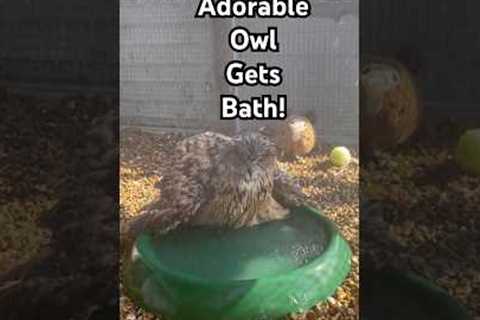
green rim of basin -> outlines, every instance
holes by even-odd
[[[332,295],[345,279],[350,270],[351,249],[332,222],[316,210],[306,207],[292,208],[291,218],[254,227],[220,233],[215,233],[209,229],[188,230],[162,236],[143,234],[136,241],[136,258],[134,262],[127,263],[123,277],[127,293],[136,303],[151,312],[173,320],[222,320],[277,319],[290,313],[305,311]]]
[[[472,319],[461,305],[444,290],[440,288],[431,282],[414,274],[405,274],[399,271],[388,269],[373,272],[367,277],[362,276],[362,284],[361,297],[364,302],[361,307],[362,309],[362,317],[367,320],[402,319],[424,319],[447,320],[470,320]]]

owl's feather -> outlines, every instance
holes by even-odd
[[[218,133],[206,132],[185,139],[178,143],[170,158],[170,166],[161,182],[161,195],[159,201],[155,201],[146,207],[140,215],[128,223],[127,232],[132,236],[149,229],[161,230],[166,233],[180,225],[210,225],[234,228],[254,225],[273,220],[285,218],[289,212],[284,206],[297,205],[305,198],[299,189],[287,175],[277,168],[277,148],[264,134],[252,133],[229,137]],[[281,201],[283,206],[276,201]]]

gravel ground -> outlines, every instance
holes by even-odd
[[[388,214],[382,215],[383,226],[378,229],[395,242],[403,254],[388,253],[388,249],[380,247],[371,251],[377,264],[392,264],[415,272],[437,283],[467,307],[474,316],[480,314],[480,285],[478,248],[480,225],[478,214],[480,203],[480,179],[459,171],[452,158],[454,143],[465,129],[449,123],[433,130],[433,138],[400,148],[394,152],[378,153],[376,159],[362,168],[362,189],[369,198],[389,206]],[[0,109],[5,116],[0,123],[1,142],[0,147],[0,223],[3,227],[0,237],[0,273],[7,271],[37,255],[50,241],[50,232],[39,227],[37,222],[57,205],[58,190],[62,189],[67,171],[64,158],[83,138],[80,131],[85,125],[102,112],[97,101],[78,99],[78,107],[70,101],[40,101],[15,97],[1,100]],[[355,319],[358,306],[358,166],[353,164],[343,170],[330,167],[324,154],[316,153],[296,161],[279,164],[302,181],[305,193],[337,224],[353,249],[352,272],[331,300],[291,319]],[[135,130],[127,130],[121,134],[121,166],[120,170],[121,220],[137,214],[139,209],[157,196],[153,185],[163,176],[157,165],[183,135],[177,134],[142,134]],[[122,320],[130,320],[155,318],[131,304],[126,297],[122,297]],[[20,131],[10,126],[16,123]],[[369,217],[366,210],[361,217]],[[470,127],[479,127],[478,121]]]
[[[363,196],[377,203],[376,212],[362,209],[362,263],[371,260],[376,267],[391,266],[420,275],[448,291],[450,295],[467,307],[472,315],[477,315],[476,320],[480,319],[480,284],[478,245],[480,230],[480,220],[478,216],[480,205],[480,178],[468,174],[460,170],[455,163],[453,156],[454,144],[426,144],[418,141],[415,145],[405,146],[393,152],[378,153],[375,161],[362,168],[361,176]],[[370,222],[367,225],[375,227],[367,233],[376,234],[376,238],[383,241],[368,242],[363,239],[364,220],[374,218],[377,224]]]
[[[311,155],[292,162],[281,162],[280,166],[291,174],[299,179],[304,191],[312,202],[337,224],[353,250],[352,270],[345,282],[329,300],[316,306],[304,314],[292,315],[287,319],[346,319],[357,319],[359,282],[358,271],[358,180],[359,171],[358,165],[354,163],[343,169],[331,167],[325,154],[315,152]],[[182,134],[169,133],[153,134],[133,129],[127,129],[121,132],[120,143],[120,195],[121,219],[127,219],[131,216],[138,214],[138,210],[158,195],[154,187],[155,183],[161,179],[162,173],[159,168],[163,158],[183,136]],[[127,297],[121,296],[121,319],[125,320],[146,319],[156,319],[156,317],[138,308]]]
[[[39,221],[55,206],[69,176],[67,168],[69,157],[84,135],[81,131],[96,117],[103,114],[112,105],[95,98],[69,97],[63,99],[32,97],[14,94],[4,88],[0,88],[0,137],[0,224],[2,228],[0,235],[0,273],[6,272],[14,267],[26,262],[37,255],[47,246],[50,239],[50,231],[39,226]]]
[[[116,123],[113,114],[107,112],[114,108],[112,97],[89,96],[45,97],[19,95],[0,88],[0,136],[0,255],[0,313],[2,319],[88,319],[95,316],[105,318],[118,313],[118,285],[112,277],[118,268],[117,244],[118,238],[116,201],[114,197],[117,191],[113,183],[118,173],[113,167],[117,158],[112,137],[115,131],[112,125],[102,126],[102,134],[95,131],[106,118],[108,124]]]

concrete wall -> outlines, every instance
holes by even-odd
[[[355,145],[358,135],[358,89],[357,85],[358,61],[358,18],[353,15],[342,15],[338,20],[333,17],[318,17],[322,7],[315,7],[312,16],[305,20],[269,20],[259,19],[240,24],[250,27],[251,31],[263,32],[271,25],[276,25],[279,29],[280,52],[261,54],[260,60],[283,68],[283,83],[277,87],[239,87],[238,92],[241,97],[259,96],[265,93],[270,94],[288,94],[288,114],[313,114],[317,131],[321,139],[333,143],[339,143]],[[259,60],[259,53],[246,52],[239,54],[240,59],[253,64]]]
[[[123,124],[165,128],[192,129],[233,127],[232,121],[219,121],[219,96],[232,90],[225,82],[223,75],[225,64],[233,58],[233,53],[227,46],[227,35],[232,27],[230,19],[193,19],[199,0],[120,0],[120,30],[117,29],[115,10],[111,10],[113,0],[99,0],[93,4],[78,0],[32,0],[0,1],[0,37],[7,45],[0,53],[0,84],[11,84],[35,92],[97,92],[114,91],[116,80],[120,77],[120,111]],[[312,16],[307,19],[239,19],[235,22],[261,32],[269,25],[279,26],[281,53],[263,53],[260,59],[272,64],[278,64],[284,68],[284,82],[279,88],[239,88],[238,95],[246,97],[263,93],[278,94],[288,93],[288,113],[314,113],[319,134],[329,142],[356,144],[358,132],[357,72],[358,64],[358,0],[337,1],[331,0],[312,0]],[[258,54],[244,53],[239,56],[247,61],[256,62]],[[118,32],[120,43],[120,76],[115,72],[118,61]],[[247,128],[254,124],[242,122],[242,127]]]
[[[123,123],[171,127],[172,126],[190,127],[208,123],[218,112],[216,101],[218,86],[215,75],[216,65],[214,46],[215,34],[212,22],[208,20],[193,19],[195,8],[195,2],[182,0],[174,1],[156,0],[122,0],[120,10],[120,77],[121,81],[120,92],[120,111]]]
[[[99,0],[93,4],[78,0],[30,0],[8,1],[0,0],[0,37],[5,45],[0,52],[0,84],[9,83],[39,92],[38,88],[47,91],[96,91],[115,90],[118,50],[117,35],[120,30],[121,63],[121,113],[123,122],[145,126],[196,128],[214,125],[232,126],[229,122],[218,122],[219,95],[230,90],[223,78],[223,68],[233,54],[226,46],[226,33],[231,29],[230,20],[192,19],[198,0],[121,0],[121,23],[118,31],[116,21],[116,11],[112,9],[112,0]],[[357,110],[358,0],[344,1],[312,0],[313,9],[312,16],[305,20],[259,20],[241,19],[236,22],[261,31],[270,23],[280,26],[281,53],[264,55],[265,60],[281,64],[285,69],[285,78],[282,86],[273,90],[266,88],[239,88],[239,94],[246,96],[262,92],[289,93],[289,112],[300,113],[315,110],[320,135],[334,142],[355,142],[357,134]],[[478,17],[478,1],[427,0],[423,1],[411,0],[388,2],[381,0],[367,0],[361,4],[361,51],[393,51],[401,45],[413,45],[424,55],[425,67],[420,79],[428,107],[438,110],[461,111],[478,111],[480,96],[476,80],[480,66],[480,21]],[[254,56],[247,53],[241,56],[248,61],[254,61]]]
[[[232,27],[231,19],[193,19],[199,1],[193,0],[164,1],[156,0],[122,0],[120,6],[121,10],[120,29],[120,66],[121,94],[120,99],[122,124],[130,125],[178,128],[234,127],[232,121],[219,121],[220,94],[231,92],[232,88],[226,85],[223,74],[226,63],[233,58],[233,53],[228,47],[227,36]],[[266,31],[266,26],[279,26],[280,53],[242,53],[237,57],[248,62],[263,62],[284,67],[284,80],[282,85],[274,88],[260,87],[239,87],[237,93],[241,97],[247,98],[253,95],[268,94],[288,94],[288,110],[290,114],[314,113],[320,136],[331,142],[356,145],[358,133],[358,2],[354,1],[312,1],[312,15],[307,19],[236,19],[235,24],[247,27],[252,31]],[[255,124],[241,121],[241,127],[249,127]]]

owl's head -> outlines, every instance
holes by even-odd
[[[236,136],[232,140],[233,143],[226,149],[222,158],[222,162],[233,164],[239,172],[243,168],[250,168],[253,166],[259,166],[266,169],[274,166],[276,162],[278,151],[274,143],[266,136],[258,133],[248,133]]]
[[[248,161],[259,164],[265,162],[275,162],[278,152],[277,147],[267,136],[257,133],[248,133],[238,137],[238,147],[242,152],[244,154],[243,158]]]

